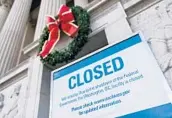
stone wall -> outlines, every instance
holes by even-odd
[[[27,82],[27,78],[23,78],[23,79],[15,83],[10,85],[10,86],[5,87],[4,89],[0,91],[0,118],[24,118],[24,116],[25,108],[24,110],[26,103],[26,94],[27,84],[26,86]]]
[[[129,16],[130,14],[129,21],[133,32],[136,32],[141,31],[145,37],[145,38],[150,45],[151,48],[157,60],[157,61],[161,68],[164,74],[167,79],[167,81],[171,88],[172,88],[172,1],[168,1],[164,0],[162,1],[158,0],[150,1],[145,0],[145,1],[128,11]]]

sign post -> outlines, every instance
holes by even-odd
[[[52,72],[51,89],[51,101],[50,118],[116,118],[161,118],[172,117],[172,105],[167,94],[169,90],[168,86],[164,77],[148,45],[142,38],[140,34],[136,34],[131,37],[117,44],[108,46],[89,55],[71,64],[56,70]]]

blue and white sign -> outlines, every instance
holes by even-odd
[[[104,48],[71,64],[64,67],[56,70],[52,72],[51,95],[51,99],[50,118],[117,118],[172,118],[172,105],[170,101],[167,93],[169,89],[164,77],[149,47],[145,41],[143,41],[140,35],[137,34],[117,44],[111,45]]]

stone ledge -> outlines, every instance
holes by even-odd
[[[18,75],[27,70],[28,70],[29,64],[29,60],[27,60],[25,61],[14,68],[7,73],[2,77],[1,77],[0,81],[0,85],[8,81],[14,77]]]
[[[88,6],[86,6],[87,11],[90,12],[91,12],[98,8],[102,5],[108,1],[109,0],[97,0],[95,1],[91,2],[93,3],[88,4]]]
[[[37,51],[37,49],[39,45],[39,40],[37,40],[33,42],[28,45],[24,48],[22,49],[24,50],[22,50],[25,55],[29,55],[30,56],[34,55]]]
[[[137,4],[142,1],[144,0],[130,0],[130,1],[125,3],[123,6],[125,10],[126,10]]]
[[[154,5],[162,1],[163,0],[152,0],[148,1],[149,0],[145,1],[139,2],[140,3],[132,7],[129,7],[131,8],[126,11],[126,12],[128,16],[128,20],[129,19],[142,12],[142,11],[146,11],[144,10],[148,9]]]

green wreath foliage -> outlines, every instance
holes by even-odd
[[[41,56],[41,61],[45,64],[47,64],[54,67],[55,66],[57,66],[57,64],[65,62],[67,63],[69,61],[75,58],[75,57],[85,44],[88,40],[88,36],[91,31],[90,26],[90,17],[87,11],[82,8],[78,6],[76,6],[71,8],[76,21],[75,24],[79,26],[79,29],[77,37],[76,36],[70,44],[65,48],[61,50],[56,50],[52,52],[45,58],[43,59]],[[42,49],[43,45],[46,40],[48,40],[49,32],[48,28],[46,27],[45,27],[42,34],[40,38],[39,47],[39,53]],[[56,19],[58,18],[56,17],[55,17]]]

